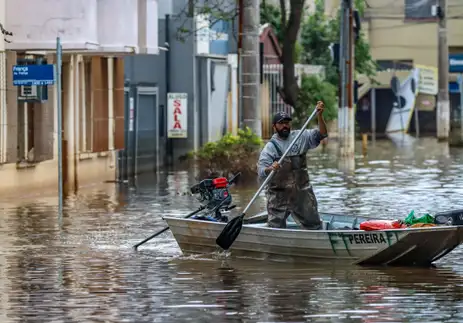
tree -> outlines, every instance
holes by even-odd
[[[273,5],[268,4],[263,0],[260,4],[260,21],[262,25],[267,23],[271,25],[273,30],[275,33],[279,42],[280,46],[282,45],[284,37],[283,31],[281,27],[281,12],[279,8]]]
[[[285,1],[280,1],[280,14],[281,28],[283,32],[282,55],[281,59],[283,67],[283,87],[278,87],[277,90],[284,102],[289,105],[297,109],[297,102],[299,94],[299,88],[295,74],[295,60],[296,44],[304,11],[304,0],[291,0],[290,3],[289,16],[288,14]]]
[[[13,36],[13,33],[9,31],[4,28],[2,23],[0,23],[0,30],[5,37],[4,38],[4,41],[8,43],[11,43],[11,41],[9,41],[6,37],[7,36]]]
[[[187,26],[190,22],[187,18],[193,18],[194,16],[203,15],[207,16],[209,21],[209,28],[210,28],[220,21],[231,22],[233,31],[237,31],[234,24],[235,20],[238,15],[238,9],[234,0],[188,0],[186,5],[182,9],[176,16],[177,19],[181,19],[181,23],[176,32],[176,36],[178,40],[183,41],[188,37],[195,34],[199,29],[192,29]],[[234,32],[235,37],[236,39],[236,32]]]
[[[323,0],[317,0],[315,3],[316,7],[315,12],[307,17],[301,24],[301,31],[300,40],[302,48],[301,59],[302,64],[321,65],[325,67],[325,81],[330,83],[331,86],[325,85],[323,81],[310,77],[303,77],[301,89],[285,91],[286,97],[283,97],[285,103],[292,105],[297,116],[297,119],[305,118],[311,112],[309,107],[314,105],[318,99],[325,101],[327,109],[327,120],[336,117],[337,107],[337,103],[331,100],[332,97],[336,97],[339,79],[337,68],[332,60],[331,53],[329,48],[331,44],[339,41],[340,25],[340,10],[334,18],[327,17],[324,13],[324,4]],[[364,33],[360,33],[355,45],[355,72],[361,74],[367,75],[371,80],[375,74],[377,66],[372,58],[369,44],[365,39]],[[363,0],[355,0],[355,7],[362,17],[364,8]],[[308,92],[321,91],[324,95],[316,98],[316,95],[308,94]],[[288,86],[287,79],[284,79],[284,90]],[[293,95],[292,99],[288,100],[288,95]],[[289,86],[294,87],[292,80]],[[284,64],[292,64],[285,61]],[[286,69],[285,65],[282,69]],[[296,104],[292,103],[296,100]]]
[[[283,67],[283,86],[276,89],[285,103],[293,107],[297,115],[301,117],[310,112],[305,111],[308,103],[315,104],[308,99],[312,96],[302,93],[295,75],[295,64],[300,60],[302,64],[321,65],[325,67],[325,80],[333,86],[320,88],[326,94],[332,94],[331,90],[338,87],[338,72],[333,64],[329,48],[330,44],[339,41],[340,11],[334,19],[324,15],[324,0],[317,0],[315,13],[309,16],[303,21],[305,14],[305,0],[290,0],[290,7],[286,8],[286,1],[280,1],[279,7],[268,4],[263,0],[260,9],[260,16],[261,24],[270,23],[273,27],[282,48],[281,60]],[[210,0],[203,2],[199,0],[190,0],[188,9],[192,12],[194,8],[197,13],[203,13],[211,16],[211,24],[220,20],[226,20],[234,22],[238,12],[235,4],[227,7],[224,3],[233,4],[237,2],[229,0]],[[355,46],[355,71],[366,75],[372,78],[376,71],[376,65],[372,59],[369,46],[361,32]],[[323,82],[309,77],[302,80],[302,85],[305,85],[304,91],[312,87],[319,88]],[[355,0],[355,7],[362,16],[364,9],[363,0]]]
[[[279,7],[266,4],[261,4],[261,23],[267,22],[271,24],[275,31],[282,47],[283,81],[283,87],[276,88],[285,103],[293,107],[296,122],[310,113],[307,109],[316,103],[314,94],[306,93],[321,90],[324,95],[317,98],[324,101],[328,109],[334,109],[333,113],[329,113],[330,116],[335,113],[336,103],[331,104],[332,98],[336,98],[335,87],[326,85],[324,81],[317,77],[303,76],[301,80],[301,88],[299,88],[295,74],[295,63],[301,62],[307,64],[325,66],[327,79],[334,83],[335,76],[330,67],[330,53],[329,46],[333,37],[327,21],[323,14],[323,3],[317,3],[318,9],[315,14],[308,17],[306,21],[301,21],[305,14],[304,0],[290,0],[289,19],[286,20],[287,12],[284,1],[281,1]],[[301,24],[303,28],[299,38]]]
[[[270,24],[277,37],[280,47],[283,47],[283,41],[285,37],[284,31],[281,27],[281,12],[280,8],[271,4],[268,4],[263,0],[260,5],[260,20],[262,25],[266,24],[266,23]],[[303,49],[298,40],[295,44],[294,57],[294,62],[298,64],[301,60],[302,52]]]
[[[339,76],[333,64],[329,48],[330,44],[334,43],[339,41],[340,27],[340,11],[335,18],[325,17],[322,5],[322,1],[318,0],[315,13],[306,20],[303,25],[301,34],[303,53],[302,62],[306,64],[323,65],[326,69],[326,80],[337,87]],[[355,73],[364,74],[371,78],[375,75],[377,67],[376,63],[372,59],[370,47],[363,33],[360,33],[358,39],[355,44]],[[362,0],[355,0],[355,8],[358,10],[360,15],[363,15],[364,9],[364,4]]]

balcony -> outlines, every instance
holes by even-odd
[[[60,36],[62,44],[64,50],[80,52],[129,53],[139,53],[158,54],[158,11],[157,0],[33,0],[6,0],[6,28],[15,34],[11,39],[12,43],[7,44],[6,48],[10,50],[53,50],[56,45],[56,37]]]

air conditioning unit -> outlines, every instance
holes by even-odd
[[[42,88],[36,85],[22,85],[24,86],[19,86],[18,100],[21,101],[40,101],[43,99],[42,96]]]
[[[25,85],[20,87],[20,96],[25,97],[37,97],[37,86],[35,85]]]

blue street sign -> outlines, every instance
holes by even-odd
[[[38,86],[53,85],[55,81],[54,76],[54,65],[50,64],[45,65],[13,65],[13,86],[27,86],[36,85]]]
[[[457,82],[449,82],[449,93],[460,93],[459,86]]]
[[[463,71],[463,54],[450,54],[449,57],[449,72],[452,73],[462,73]]]

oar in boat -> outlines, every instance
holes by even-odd
[[[136,251],[138,247],[143,244],[154,238],[169,229],[169,227],[166,227],[161,230],[155,233],[149,237],[135,245],[134,244],[134,248]],[[202,206],[201,207],[185,216],[184,218],[188,218],[192,216],[205,209],[206,205]]]
[[[246,207],[242,214],[232,219],[224,228],[216,240],[216,244],[225,250],[228,250],[234,242],[238,236],[242,228],[244,218],[247,211],[256,199],[257,197],[273,176],[276,170],[272,170]],[[298,134],[290,144],[278,162],[280,165],[292,147],[296,141],[300,138],[310,122],[317,112],[316,107],[313,112],[309,117]]]

